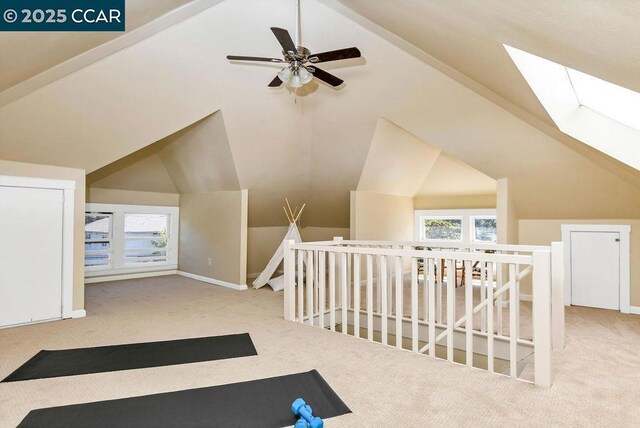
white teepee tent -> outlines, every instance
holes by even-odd
[[[287,207],[283,207],[290,224],[286,234],[276,251],[263,271],[253,282],[253,288],[257,289],[262,287],[267,284],[284,258],[284,245],[286,240],[293,240],[297,243],[302,242],[301,236],[297,227],[297,222],[305,207],[305,205],[302,206],[300,212],[292,211],[287,199]],[[272,285],[273,291],[279,291],[283,289]]]

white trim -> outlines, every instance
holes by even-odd
[[[223,0],[196,0],[181,7],[177,8],[158,18],[140,27],[122,34],[116,38],[46,70],[1,92],[0,93],[0,107],[25,96],[34,91],[113,54],[145,39],[171,26],[186,20],[221,2]]]
[[[216,279],[194,274],[182,271],[177,271],[178,275],[182,276],[203,282],[219,286],[236,290],[247,290],[247,284],[235,284],[221,280]]]
[[[72,318],[73,304],[74,282],[74,203],[76,182],[72,180],[47,179],[30,177],[14,176],[4,176],[0,175],[0,186],[11,187],[39,188],[63,190],[63,211],[62,266],[62,299],[61,318]]]
[[[583,224],[562,224],[561,227],[564,246],[565,282],[565,305],[571,305],[571,288],[572,284],[571,271],[571,232],[608,232],[619,233],[620,245],[619,304],[621,313],[630,313],[630,239],[631,225]]]
[[[85,278],[85,284],[90,284],[106,282],[123,280],[144,278],[153,277],[172,275],[177,275],[177,270],[173,270],[153,271],[147,272],[143,272],[127,274],[120,274]]]
[[[533,296],[530,294],[522,294],[522,292],[519,296],[520,301],[531,302],[533,301]]]
[[[86,317],[86,310],[82,309],[83,310],[76,310],[72,312],[72,314],[71,318],[75,319],[78,318],[82,318]]]
[[[640,307],[634,306],[629,306],[629,313],[632,314],[640,315]]]
[[[64,180],[16,176],[4,176],[0,175],[0,186],[13,187],[43,188],[48,189],[75,189],[76,185],[75,181],[71,180]]]

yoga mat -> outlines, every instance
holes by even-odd
[[[296,398],[301,397],[312,407],[314,415],[327,418],[350,413],[349,409],[315,369],[308,372],[224,385],[128,398],[32,410],[19,424],[18,428],[71,428],[78,427],[109,428],[132,427],[141,428],[252,427],[268,428],[273,427],[292,427],[296,419],[289,408]]]
[[[248,333],[239,334],[143,343],[49,351],[45,350],[41,351],[2,381],[7,382],[115,371],[163,366],[258,355]]]

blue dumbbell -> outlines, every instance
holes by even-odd
[[[309,428],[309,423],[305,420],[303,418],[299,418],[296,422],[294,426],[294,428]]]
[[[301,398],[297,398],[293,403],[291,407],[292,413],[297,416],[302,418],[296,423],[295,428],[302,428],[305,426],[301,424],[297,425],[303,420],[307,422],[309,428],[323,428],[324,424],[323,420],[321,418],[313,416],[311,407],[305,403],[305,401]]]

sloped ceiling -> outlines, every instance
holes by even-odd
[[[441,153],[440,149],[424,142],[388,120],[381,118],[378,122],[358,184],[357,190],[362,191],[414,197]]]
[[[238,179],[221,112],[217,112],[155,143],[135,152],[92,173],[87,176],[87,185],[91,187],[170,193],[193,193],[226,190],[240,190]]]
[[[226,54],[277,55],[280,48],[268,29],[272,26],[292,27],[294,20],[291,0],[226,0],[203,12],[1,107],[0,112],[0,158],[83,168],[89,173],[161,140],[220,110],[224,116],[224,129],[235,168],[240,188],[249,189],[250,226],[285,225],[281,204],[286,196],[296,205],[309,204],[303,222],[311,226],[349,227],[349,191],[357,188],[378,121],[382,116],[421,140],[426,141],[494,179],[508,177],[522,218],[637,218],[640,214],[640,190],[626,181],[393,44],[316,0],[305,0],[303,12],[304,44],[316,52],[357,45],[364,54],[365,62],[332,64],[325,67],[346,81],[345,88],[337,92],[323,85],[310,86],[307,93],[292,94],[283,88],[274,90],[265,87],[279,69],[271,65],[229,64]]]
[[[3,67],[0,76],[0,92],[67,60],[122,35],[122,32],[45,32],[41,33],[27,32],[4,32],[0,38],[0,58],[10,59],[10,66]],[[126,30],[131,31],[193,0],[127,0],[125,4],[126,24]]]
[[[497,184],[495,180],[480,172],[461,161],[441,152],[428,173],[418,192],[418,195],[427,196],[461,196],[484,195],[496,194],[497,190]]]
[[[173,181],[160,157],[156,152],[145,158],[131,162],[131,158],[126,158],[122,161],[118,163],[122,169],[115,169],[112,165],[104,168],[114,172],[106,175],[105,170],[99,170],[87,177],[87,185],[91,187],[125,190],[168,193],[179,193]]]
[[[485,0],[481,1],[471,0],[406,0],[384,1],[356,0],[336,0],[458,71],[548,123],[553,123],[509,57],[502,44],[506,44],[640,92],[640,64],[635,53],[640,52],[640,1],[581,0]],[[334,0],[326,0],[330,5]]]

